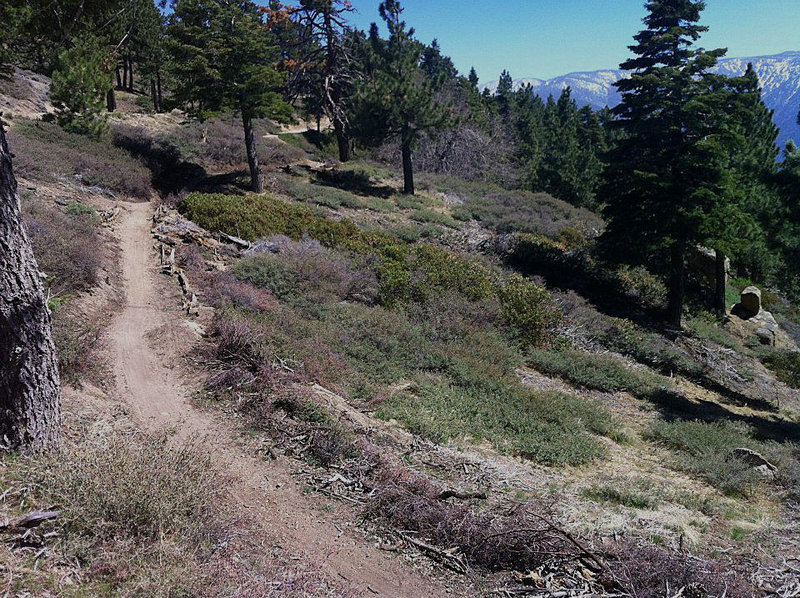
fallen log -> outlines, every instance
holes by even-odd
[[[234,236],[223,233],[219,233],[220,237],[235,245],[244,249],[249,249],[251,245],[250,242],[239,237]]]
[[[454,490],[444,490],[437,497],[438,500],[446,500],[450,498],[456,498],[460,500],[476,499],[485,500],[489,497],[485,492],[462,492]]]
[[[11,519],[6,519],[0,523],[0,532],[16,531],[17,530],[34,528],[47,521],[55,519],[60,516],[60,511],[35,511],[25,515]]]

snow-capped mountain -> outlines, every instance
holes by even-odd
[[[781,131],[778,141],[781,146],[790,138],[800,143],[800,127],[797,123],[797,117],[800,110],[800,51],[790,51],[778,55],[740,58],[728,58],[721,60],[715,70],[729,76],[739,75],[745,72],[748,63],[752,62],[758,74],[763,90],[763,97],[767,105],[775,111],[774,119]],[[547,80],[535,79],[520,79],[514,81],[516,89],[530,84],[535,93],[545,98],[550,95],[557,96],[568,86],[572,88],[573,96],[580,105],[588,104],[595,108],[616,105],[621,98],[612,84],[624,76],[626,71],[612,69],[589,72],[578,72]],[[492,90],[497,88],[497,80],[485,86]]]

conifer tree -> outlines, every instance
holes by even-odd
[[[274,66],[277,56],[277,48],[272,35],[264,24],[262,11],[251,1],[229,2],[225,0],[177,0],[168,27],[175,79],[174,97],[192,116],[202,119],[229,109],[237,110],[241,115],[252,188],[256,193],[264,190],[258,159],[253,119],[266,117],[286,121],[291,115],[291,107],[285,103],[281,94],[283,79]]]
[[[415,191],[412,152],[420,137],[427,132],[444,129],[453,123],[451,107],[444,102],[437,102],[436,98],[444,83],[442,75],[430,77],[422,67],[422,57],[425,47],[414,38],[414,29],[408,29],[401,17],[403,10],[398,0],[386,0],[379,5],[379,11],[389,30],[389,40],[380,39],[377,26],[373,22],[370,32],[364,67],[366,79],[358,84],[355,100],[355,132],[362,142],[370,145],[379,144],[390,138],[399,138],[401,147],[404,178],[404,193],[412,196]]]
[[[477,90],[479,83],[479,78],[477,73],[474,67],[471,67],[468,77],[468,80],[473,89]]]
[[[107,91],[111,86],[108,65],[108,54],[101,40],[89,38],[71,49],[64,51],[59,58],[60,64],[59,69],[52,74],[51,99],[55,108],[57,122],[64,129],[72,132],[98,137],[107,130],[104,112]]]
[[[680,327],[685,293],[685,262],[688,247],[702,239],[707,217],[715,210],[720,199],[719,189],[723,150],[716,138],[714,104],[705,97],[708,91],[706,73],[726,51],[722,50],[707,51],[695,48],[695,43],[707,28],[698,24],[705,3],[699,0],[650,0],[646,5],[645,29],[634,37],[636,43],[630,47],[635,57],[623,63],[621,68],[632,72],[631,77],[615,83],[623,98],[614,111],[622,137],[610,154],[604,195],[607,205],[604,213],[609,223],[604,238],[606,247],[619,256],[639,256],[652,264],[659,263],[660,253],[668,256],[668,321],[674,326]]]

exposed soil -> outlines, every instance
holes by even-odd
[[[186,351],[186,343],[198,336],[181,319],[176,296],[164,291],[158,277],[156,256],[150,233],[153,210],[151,203],[126,204],[117,231],[120,239],[123,286],[126,297],[123,308],[110,326],[108,335],[120,398],[130,406],[132,414],[143,425],[154,428],[176,426],[181,437],[200,437],[230,476],[230,492],[246,518],[253,521],[283,554],[319,566],[322,573],[334,581],[341,580],[358,595],[397,597],[441,596],[450,593],[445,584],[397,557],[393,558],[372,544],[349,522],[319,508],[312,497],[305,496],[291,474],[288,459],[281,458],[268,462],[245,452],[240,435],[225,422],[193,406],[190,401],[194,388],[173,366]]]

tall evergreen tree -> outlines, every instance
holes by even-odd
[[[371,27],[365,64],[365,80],[358,84],[355,101],[356,133],[361,141],[368,144],[378,144],[389,138],[399,138],[401,147],[404,178],[404,193],[413,195],[415,191],[412,153],[421,135],[448,127],[452,122],[451,107],[444,102],[436,102],[437,95],[444,83],[442,75],[430,77],[422,67],[422,58],[425,47],[414,39],[414,29],[408,29],[401,17],[403,10],[398,0],[386,0],[379,5],[379,11],[389,30],[389,40],[381,39],[375,22]]]
[[[66,130],[97,137],[107,130],[107,125],[103,111],[106,106],[106,95],[111,86],[108,64],[108,53],[102,41],[95,38],[89,38],[61,54],[59,69],[52,74],[51,99],[55,108],[57,123]]]
[[[477,73],[474,67],[471,67],[468,77],[468,80],[473,89],[478,89],[479,82],[479,78]]]
[[[176,83],[173,91],[175,99],[193,116],[202,119],[228,109],[237,110],[241,115],[252,188],[256,193],[264,190],[258,159],[253,119],[266,117],[285,120],[291,116],[291,107],[284,102],[281,94],[283,79],[274,66],[277,56],[277,49],[272,35],[265,26],[262,11],[250,0],[231,2],[224,0],[176,0],[168,26]]]
[[[645,29],[634,37],[636,43],[629,48],[636,56],[620,65],[623,70],[632,71],[631,77],[615,83],[623,98],[614,111],[622,137],[610,154],[604,195],[608,225],[604,238],[606,246],[619,256],[638,256],[657,264],[660,254],[667,254],[669,287],[667,317],[672,326],[680,326],[685,292],[686,253],[689,245],[701,241],[707,216],[715,210],[720,199],[719,183],[722,153],[714,130],[709,128],[718,119],[710,118],[714,103],[703,96],[709,91],[705,76],[725,50],[706,51],[693,46],[707,28],[698,24],[705,3],[699,0],[650,0],[646,5]]]

